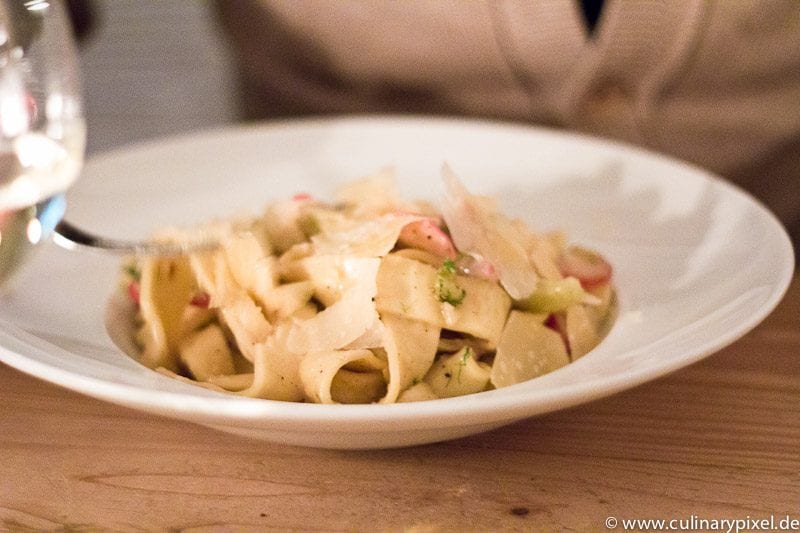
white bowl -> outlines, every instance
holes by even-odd
[[[437,199],[440,189],[439,170],[446,160],[474,192],[496,196],[507,213],[524,218],[536,229],[565,229],[570,239],[600,250],[614,264],[620,314],[609,334],[597,348],[579,361],[538,379],[502,389],[459,398],[395,405],[313,405],[249,399],[209,391],[161,376],[127,357],[110,339],[104,322],[109,299],[117,288],[120,259],[91,252],[69,252],[47,244],[0,304],[0,360],[31,375],[103,400],[268,441],[316,447],[355,449],[404,446],[460,437],[609,395],[691,364],[738,339],[768,315],[786,291],[794,268],[793,251],[786,233],[770,212],[748,195],[707,172],[678,161],[621,144],[529,127],[453,119],[359,117],[279,122],[221,129],[134,146],[91,159],[81,180],[69,194],[68,219],[86,228],[115,237],[140,237],[161,226],[202,221],[211,217],[258,212],[269,202],[303,190],[326,198],[338,183],[364,176],[390,164],[396,168],[404,197]]]

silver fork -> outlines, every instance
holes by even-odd
[[[194,252],[209,251],[221,246],[219,240],[208,235],[179,241],[167,241],[163,242],[152,240],[137,241],[109,238],[93,234],[77,227],[68,221],[62,219],[55,227],[52,239],[56,245],[69,250],[84,248],[121,255],[152,256],[167,256],[182,255]]]

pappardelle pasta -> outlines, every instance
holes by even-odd
[[[130,259],[124,267],[123,286],[136,305],[136,341],[143,364],[176,378],[213,389],[255,398],[324,403],[388,403],[436,399],[475,393],[518,383],[551,372],[581,357],[597,345],[613,317],[612,266],[596,252],[568,244],[561,233],[536,233],[517,220],[505,216],[491,199],[469,193],[447,165],[442,170],[445,192],[440,213],[428,202],[401,200],[390,169],[343,186],[330,204],[304,193],[268,206],[262,216],[213,224],[202,230],[219,232],[223,244],[217,249],[184,256]],[[165,239],[184,239],[188,230],[170,229],[159,235]]]

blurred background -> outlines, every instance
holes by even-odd
[[[267,115],[293,115],[302,108],[283,109],[280,102],[265,99],[264,91],[255,94],[249,86],[240,91],[237,64],[244,64],[233,54],[231,33],[247,34],[247,22],[255,15],[246,7],[259,4],[248,2],[215,4],[212,0],[143,1],[139,0],[67,0],[78,36],[88,134],[87,156],[149,138],[163,137]],[[682,75],[684,95],[673,99],[673,122],[666,125],[651,117],[649,146],[716,171],[760,196],[787,223],[796,245],[800,242],[800,216],[797,211],[800,177],[795,173],[798,163],[797,109],[794,96],[800,86],[796,69],[798,36],[791,25],[800,25],[800,12],[792,2],[775,1],[755,7],[731,3],[716,13],[724,24],[714,31],[723,32],[713,52],[743,67],[740,76],[735,68],[718,67],[707,52],[694,88],[691,75]],[[631,141],[631,136],[603,130],[603,116],[624,116],[624,97],[601,88],[584,96],[594,112],[578,112],[558,126]],[[297,43],[288,35],[276,35],[263,46],[284,45],[284,55],[291,56]],[[724,31],[734,31],[739,47],[728,51]],[[280,24],[266,16],[253,27],[280,28]],[[784,46],[770,58],[762,58],[757,51],[774,50],[770,43]],[[719,95],[717,88],[719,74],[730,89],[730,94]],[[224,33],[222,23],[232,11],[241,11],[227,21],[228,29],[243,30]],[[297,87],[287,85],[283,96],[295,97]],[[739,56],[751,49],[747,43],[755,44],[748,60]],[[303,74],[325,77],[325,69]],[[424,97],[409,100],[414,106],[428,100]],[[750,31],[749,23],[770,31]],[[791,13],[791,20],[780,20],[783,13]],[[712,27],[704,35],[712,42]],[[622,119],[609,122],[617,125],[626,122]],[[383,103],[392,102],[391,91]],[[586,0],[583,5],[599,4]]]
[[[191,0],[175,0],[156,2],[133,0],[71,0],[69,4],[78,37],[84,89],[84,102],[88,128],[88,155],[148,138],[178,134],[182,132],[233,122],[237,119],[235,78],[228,48],[217,22],[210,2]]]

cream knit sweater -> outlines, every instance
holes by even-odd
[[[250,118],[312,113],[389,112],[456,114],[504,119],[563,128],[628,141],[699,164],[746,188],[767,204],[797,236],[800,223],[800,0],[606,0],[598,26],[590,39],[576,0],[241,0],[219,2],[218,10],[239,59]]]

